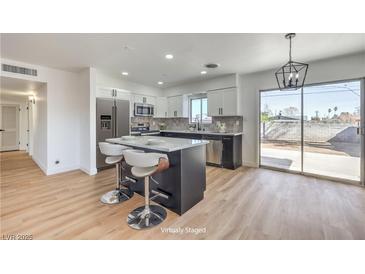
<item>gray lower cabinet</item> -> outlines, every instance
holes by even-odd
[[[173,132],[161,132],[159,135],[167,137],[177,138],[198,139],[198,140],[203,139],[210,141],[210,145],[207,145],[207,165],[217,166],[230,169],[236,169],[242,165],[242,135],[232,136],[212,134],[179,133]]]

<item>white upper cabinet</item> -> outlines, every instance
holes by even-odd
[[[130,102],[131,98],[131,93],[125,90],[121,90],[117,89],[115,91],[115,97],[116,99],[125,100],[129,100]]]
[[[114,98],[122,100],[131,100],[131,93],[128,91],[120,89],[116,89],[108,88],[98,87],[96,91],[96,97],[105,98]]]
[[[147,104],[155,105],[156,103],[156,98],[154,96],[150,96],[137,94],[135,95],[134,96],[134,103],[138,103]]]
[[[164,118],[168,117],[168,110],[167,101],[167,97],[157,97],[156,100],[156,102],[154,110],[154,117],[159,118]]]
[[[104,88],[98,87],[96,90],[96,97],[107,98],[113,98],[114,91],[112,90],[114,89],[108,88]]]
[[[223,101],[222,114],[220,115],[227,116],[233,116],[238,115],[238,104],[239,104],[237,96],[237,89],[235,88],[231,88],[222,91],[223,95]]]
[[[181,117],[188,118],[188,99],[186,95],[181,95],[177,96],[172,96],[167,98],[168,117]]]
[[[224,89],[211,91],[207,92],[208,106],[208,116],[233,116],[238,115],[238,103],[237,88],[227,88],[229,89]]]
[[[222,102],[223,98],[222,92],[218,91],[212,91],[207,93],[208,114],[208,116],[212,117],[213,116],[220,116],[222,106]]]

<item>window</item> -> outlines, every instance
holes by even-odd
[[[201,123],[211,123],[212,121],[211,117],[208,116],[207,111],[208,113],[207,102],[207,98],[204,94],[204,96],[190,98],[189,102],[190,102],[189,108],[190,108],[189,122],[192,123],[200,122]]]

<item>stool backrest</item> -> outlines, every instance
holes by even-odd
[[[99,147],[102,154],[109,156],[119,156],[123,155],[123,151],[127,149],[128,149],[128,147],[116,144],[113,144],[105,142],[99,142]]]
[[[136,167],[150,167],[157,166],[159,163],[160,158],[163,158],[168,159],[167,155],[166,154],[154,153],[144,153],[140,151],[131,150],[127,150],[123,153],[124,155],[125,161],[126,161],[128,165]]]

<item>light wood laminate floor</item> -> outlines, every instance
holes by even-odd
[[[8,152],[0,154],[1,160],[1,237],[8,235],[33,235],[33,239],[365,239],[365,190],[360,187],[262,169],[242,168],[231,170],[207,167],[207,187],[204,200],[198,204],[182,216],[169,211],[165,222],[158,227],[143,231],[137,231],[127,227],[126,218],[131,210],[143,204],[143,198],[137,195],[123,204],[109,206],[99,203],[100,196],[114,187],[115,169],[104,170],[95,176],[89,176],[80,171],[74,171],[46,177],[25,152]],[[171,228],[169,233],[161,230]]]

